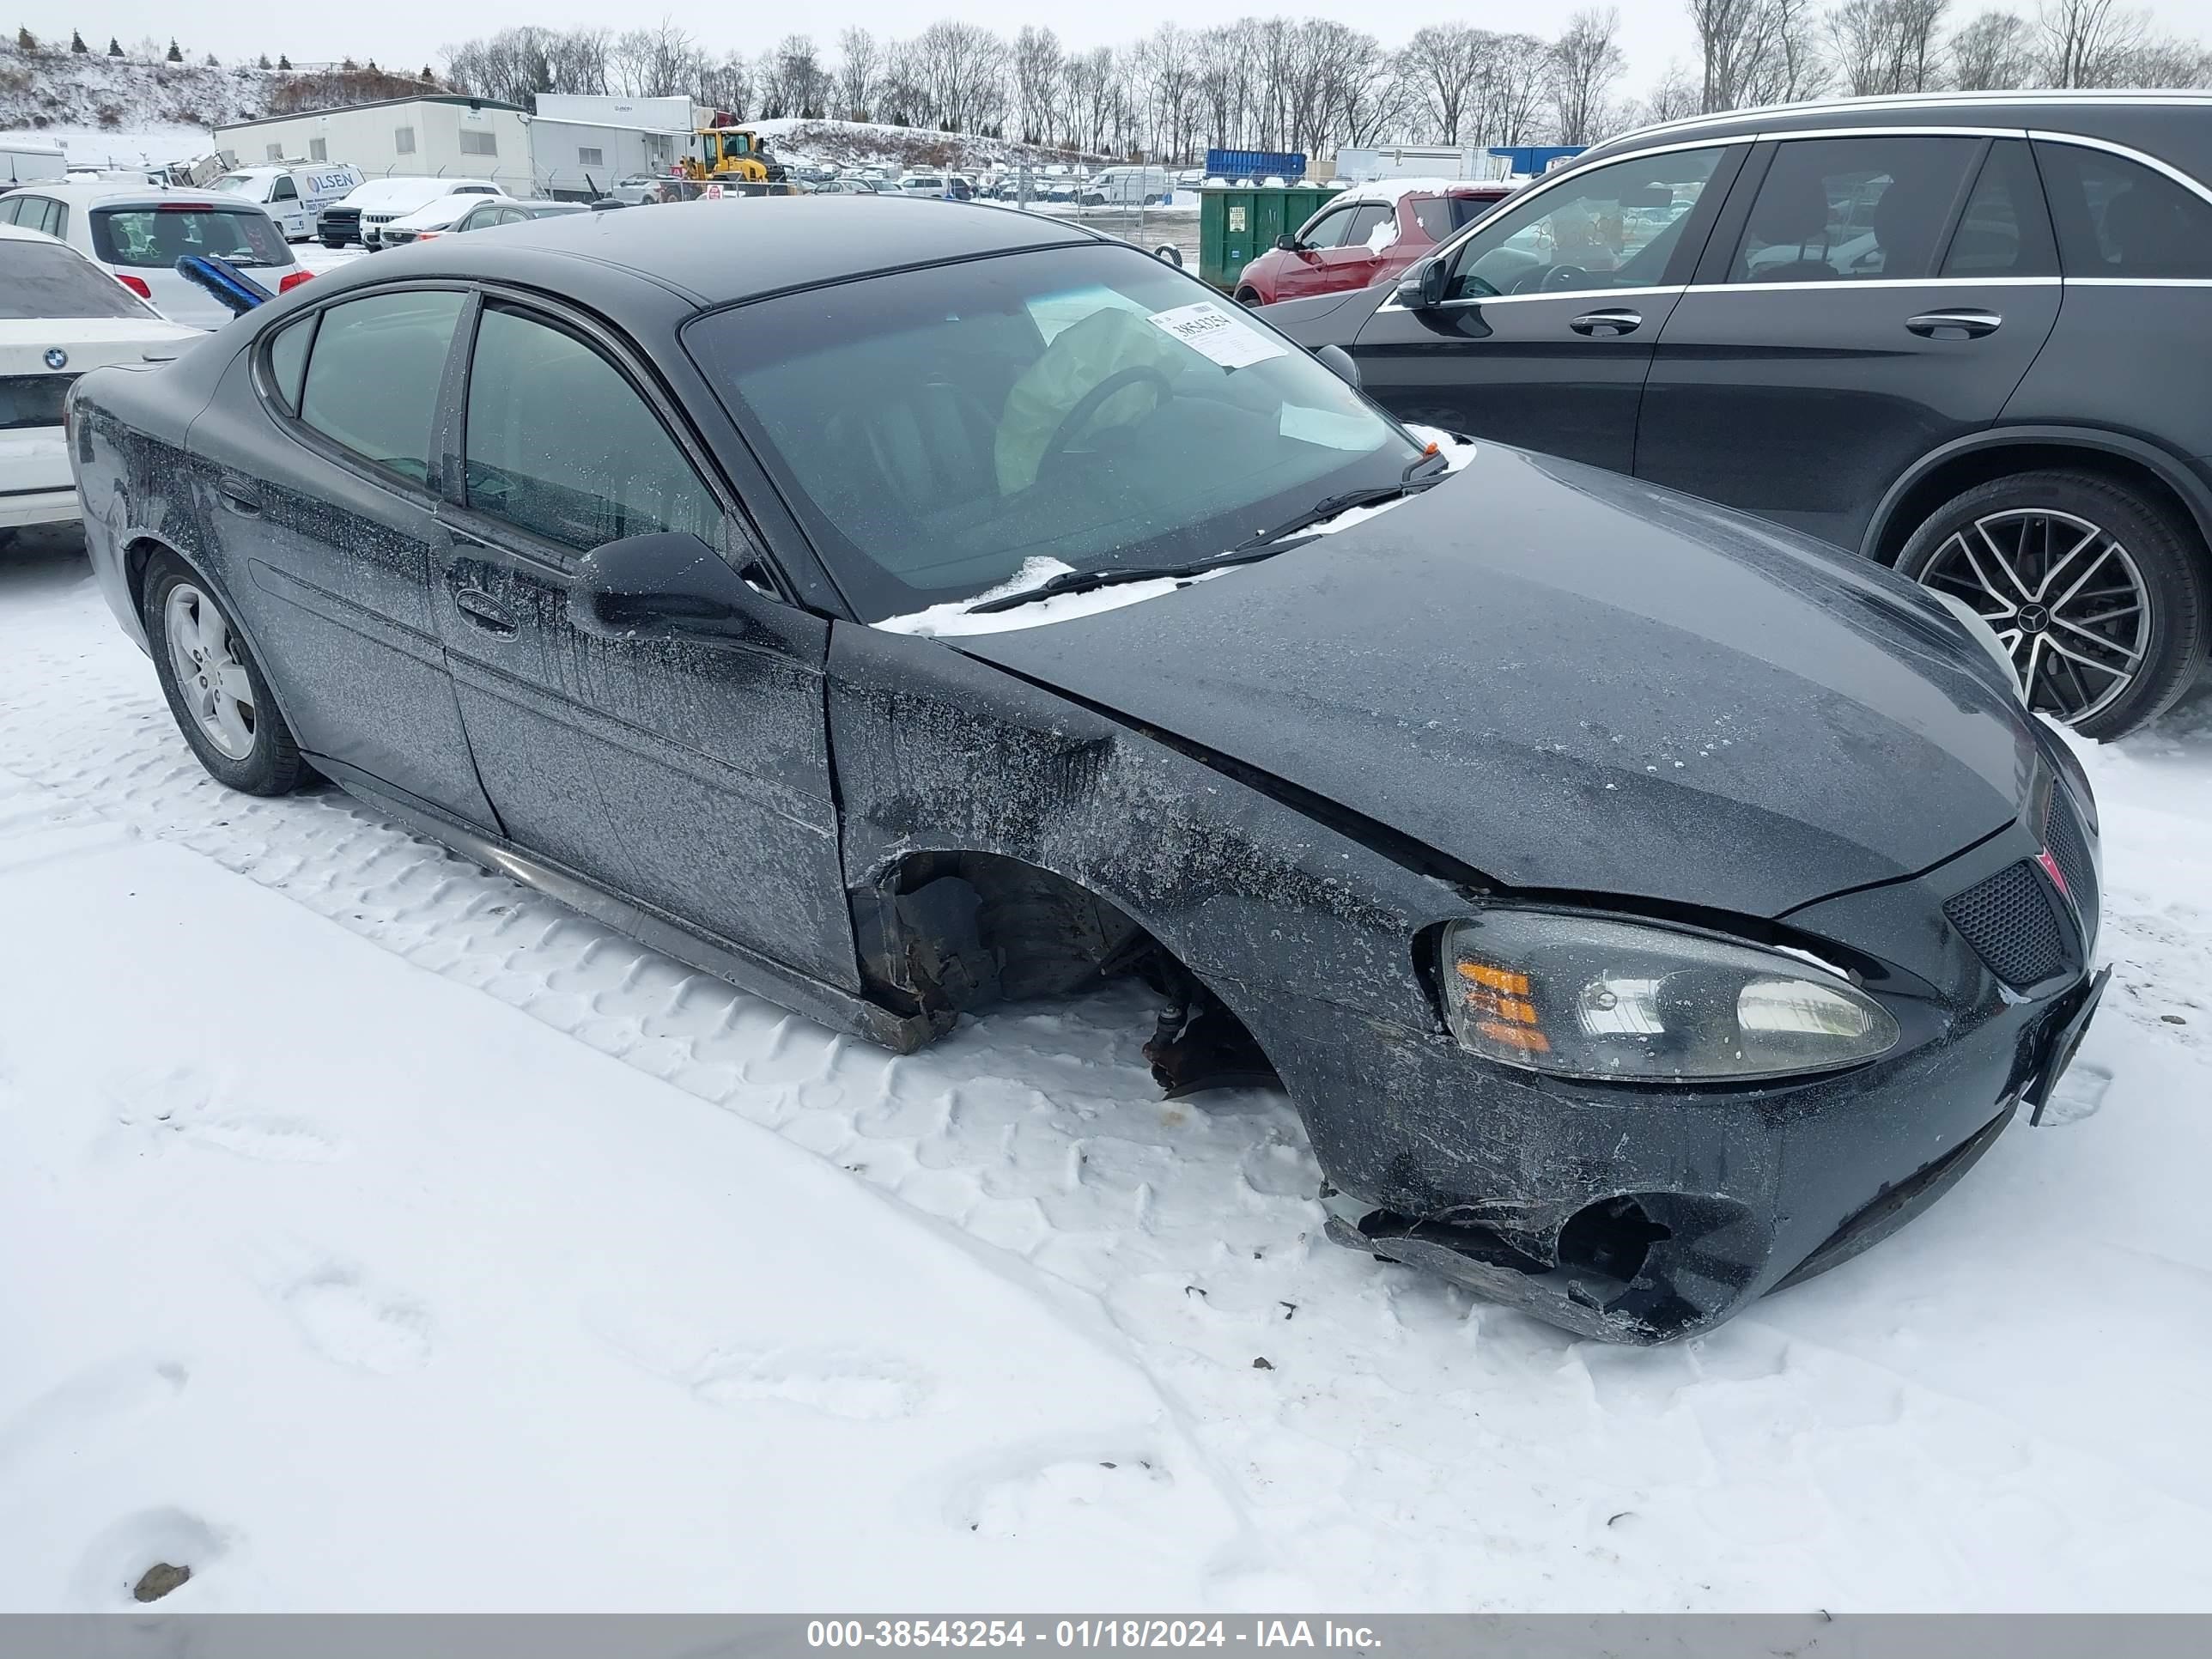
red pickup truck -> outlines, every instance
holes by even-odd
[[[1394,278],[1419,258],[1504,199],[1515,187],[1504,181],[1471,181],[1439,179],[1397,179],[1352,186],[1330,200],[1299,229],[1247,264],[1238,280],[1234,296],[1242,303],[1254,305],[1360,288]]]

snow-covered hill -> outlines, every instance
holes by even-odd
[[[896,168],[945,167],[979,169],[994,165],[1067,163],[1106,159],[1075,151],[1051,149],[1009,140],[872,123],[781,117],[752,124],[779,156],[796,161],[842,167],[877,166]]]
[[[214,125],[264,113],[274,90],[289,77],[252,68],[182,64],[41,50],[29,54],[11,45],[0,47],[0,129],[51,137],[70,134],[141,134],[185,130],[204,137]]]

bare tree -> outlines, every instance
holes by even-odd
[[[1474,100],[1486,46],[1491,37],[1462,23],[1429,26],[1415,32],[1400,56],[1402,80],[1425,103],[1432,132],[1443,143],[1455,145],[1462,141],[1463,122],[1469,106]]]
[[[836,77],[842,116],[852,120],[866,120],[882,59],[882,52],[873,35],[865,27],[848,27],[839,37],[840,68]]]
[[[2013,13],[1989,9],[1954,33],[1948,44],[1952,81],[1961,90],[2011,89],[2032,85],[2037,74],[2037,49],[2033,29],[2023,17]]]
[[[1562,144],[1586,144],[1593,142],[1603,121],[1602,112],[1608,92],[1625,69],[1625,59],[1617,42],[1620,20],[1616,8],[1601,12],[1594,9],[1574,14],[1565,32],[1553,47],[1551,88],[1555,138]]]
[[[1553,62],[1550,46],[1527,33],[1494,36],[1485,71],[1492,125],[1483,139],[1502,145],[1518,145],[1530,141],[1548,91]]]
[[[915,64],[933,120],[944,131],[974,132],[1003,108],[1003,78],[1006,53],[1005,44],[996,34],[981,26],[945,19],[929,26],[914,42]]]
[[[1827,31],[1844,88],[1853,96],[1923,91],[1936,83],[1941,65],[1936,32],[1949,0],[1846,0],[1827,19]]]
[[[2141,50],[2149,33],[2148,13],[2118,11],[2116,0],[2044,0],[2037,23],[2044,42],[2044,70],[2050,85],[2064,89],[2110,84],[2106,78],[2112,62]]]
[[[1747,72],[1764,45],[1765,0],[1685,0],[1700,44],[1702,79],[1700,99],[1702,110],[1710,112],[1739,106]]]
[[[1051,28],[1025,26],[1018,33],[1012,47],[1011,64],[1015,125],[1021,137],[1031,143],[1048,143],[1054,137],[1062,72],[1062,52],[1056,35]]]
[[[751,106],[753,76],[750,69],[743,55],[732,51],[719,64],[703,64],[696,95],[701,101],[714,110],[725,112],[738,121],[747,118]]]
[[[1146,148],[1151,156],[1181,159],[1187,154],[1197,96],[1197,58],[1195,46],[1190,35],[1172,21],[1165,23],[1136,49],[1132,68],[1140,78],[1150,137]]]
[[[787,35],[763,54],[757,74],[762,116],[769,118],[792,117],[819,118],[826,113],[833,89],[833,79],[822,66],[816,46],[810,36],[794,33]]]

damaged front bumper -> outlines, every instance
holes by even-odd
[[[1882,1060],[1837,1073],[1763,1085],[1716,1086],[1590,1084],[1482,1065],[1448,1036],[1371,1022],[1356,1042],[1317,1003],[1271,1020],[1266,1040],[1300,1099],[1364,1103],[1364,1109],[1309,1113],[1334,1240],[1424,1269],[1584,1335],[1638,1345],[1668,1341],[1714,1327],[1759,1296],[1837,1266],[1898,1230],[1961,1179],[2023,1108],[2037,1117],[2093,1017],[2109,972],[2092,973],[2097,891],[2085,849],[2071,890],[2053,878],[2063,949],[2032,985],[2003,982],[1947,916],[1946,902],[2044,857],[2055,808],[2044,793],[2017,828],[1921,877],[1804,907],[1790,920],[1812,939],[1889,941],[1873,983],[1918,1037]]]
[[[1717,1325],[1758,1296],[1833,1266],[1879,1242],[1939,1198],[1978,1161],[2057,1059],[2051,1052],[2089,982],[2059,998],[2004,1008],[1971,1030],[1880,1066],[1784,1088],[1732,1091],[1624,1091],[1495,1079],[1475,1098],[1440,1075],[1464,1065],[1455,1054],[1398,1054],[1389,1071],[1437,1073],[1432,1103],[1455,1099],[1486,1132],[1473,1137],[1433,1121],[1411,1122],[1387,1138],[1316,1133],[1322,1164],[1343,1182],[1323,1194],[1335,1241],[1416,1267],[1588,1336],[1640,1345],[1669,1341]],[[1374,1090],[1383,1078],[1360,1066],[1344,1086]],[[1452,1193],[1491,1194],[1468,1202],[1439,1203]]]

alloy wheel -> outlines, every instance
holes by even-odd
[[[217,606],[203,591],[188,583],[179,583],[170,591],[165,604],[165,629],[170,659],[186,709],[204,736],[227,758],[245,761],[252,753],[257,724],[253,688],[230,629]]]
[[[1990,626],[2012,658],[2032,708],[2071,726],[2094,717],[2125,694],[2143,665],[2150,640],[2151,612],[2148,588],[2133,556],[2118,538],[2089,520],[2046,508],[2019,508],[1989,514],[1960,527],[1938,546],[1919,579],[1923,584],[1962,599]]]

